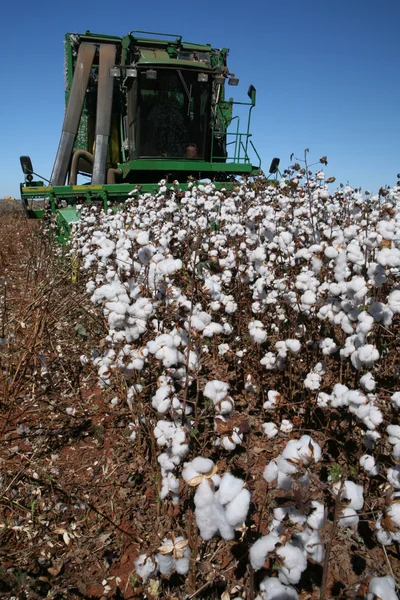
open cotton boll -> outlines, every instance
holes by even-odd
[[[267,339],[267,334],[264,328],[263,322],[255,320],[257,321],[251,321],[248,326],[250,336],[255,342],[260,344],[264,343]]]
[[[348,500],[348,506],[355,510],[361,510],[364,504],[363,486],[357,484],[350,480],[346,480],[343,486],[341,494],[341,499]],[[333,485],[333,491],[336,496],[338,494],[341,486],[340,481]]]
[[[354,526],[358,525],[359,521],[359,517],[357,513],[354,509],[350,507],[345,507],[340,513],[340,518],[338,521],[338,526],[343,527],[347,527]]]
[[[400,391],[396,392],[391,396],[391,398],[393,408],[397,409],[398,411],[400,408]]]
[[[387,472],[387,479],[389,483],[392,487],[396,489],[400,489],[400,464],[398,464],[394,466],[396,467],[390,467]]]
[[[319,389],[321,382],[321,376],[317,373],[316,373],[312,371],[307,374],[305,381],[304,379],[304,387],[311,390],[315,390]]]
[[[250,504],[251,496],[249,490],[243,488],[236,497],[233,498],[226,506],[225,512],[228,523],[234,527],[238,526],[246,520]]]
[[[317,530],[305,529],[304,534],[306,535],[306,539],[304,541],[304,548],[315,563],[321,563],[324,559],[325,554],[324,543],[322,543],[320,535]]]
[[[391,424],[387,426],[386,431],[389,437],[388,438],[389,442],[394,445],[400,443],[400,426]]]
[[[387,303],[390,309],[393,313],[400,314],[400,290],[393,290],[389,295],[387,299]]]
[[[137,574],[141,577],[144,583],[148,580],[148,579],[156,570],[156,565],[154,561],[149,557],[145,554],[141,554],[134,562],[135,569]]]
[[[262,424],[263,433],[268,437],[266,438],[271,439],[275,437],[278,433],[278,428],[276,424],[272,422],[269,422]]]
[[[214,404],[225,399],[228,394],[229,384],[219,380],[208,381],[203,392],[205,396],[213,400]]]
[[[370,392],[376,389],[376,382],[372,373],[368,372],[360,378],[360,383],[363,388],[367,391]]]
[[[396,590],[396,585],[395,581],[392,577],[387,575],[383,577],[374,577],[370,580],[367,598],[367,600],[398,600],[398,596]]]
[[[287,543],[283,546],[282,546],[276,550],[276,554],[282,559],[281,568],[279,572],[279,579],[286,584],[295,584],[299,582],[303,571],[307,568],[307,558],[301,549],[289,543]]]
[[[240,478],[234,477],[230,472],[226,472],[223,476],[220,483],[218,495],[219,502],[224,505],[234,499],[241,491],[243,487],[244,483]]]
[[[400,266],[400,250],[393,248],[386,248],[386,247],[379,251],[376,257],[377,262],[383,267],[387,267],[391,268]]]
[[[203,480],[198,487],[194,498],[196,522],[200,532],[200,536],[205,540],[211,539],[217,532],[219,528],[214,508],[215,499],[213,490],[211,488],[208,481]]]
[[[366,454],[362,456],[361,456],[359,461],[362,468],[366,471],[368,475],[373,476],[377,475],[379,473],[380,469],[379,465],[376,461],[374,457]]]
[[[286,419],[282,419],[280,427],[280,431],[284,433],[288,433],[292,431],[293,429],[293,423]]]
[[[316,530],[320,529],[324,526],[325,522],[325,509],[324,505],[317,501],[311,501],[311,512],[307,519],[307,523],[309,527]]]
[[[298,354],[301,348],[301,344],[299,340],[293,339],[286,339],[285,342],[287,348],[290,352],[294,354]]]
[[[376,347],[371,344],[366,344],[361,346],[352,353],[350,358],[353,365],[358,371],[363,367],[371,367],[380,357],[379,352]]]
[[[264,565],[266,558],[268,554],[274,551],[276,546],[280,541],[279,535],[275,532],[271,532],[257,540],[250,549],[250,561],[253,569],[257,570],[261,569]]]
[[[282,398],[281,394],[278,391],[274,390],[269,390],[267,394],[268,400],[264,402],[263,407],[263,408],[267,410],[274,409],[279,402]]]
[[[263,579],[260,585],[260,589],[262,592],[260,596],[257,596],[255,600],[298,600],[298,595],[296,591],[293,587],[284,585],[280,582],[278,578],[272,577],[267,577]]]

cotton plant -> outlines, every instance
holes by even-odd
[[[275,487],[287,490],[290,490],[293,484],[293,475],[302,474],[302,484],[308,485],[309,478],[307,473],[307,469],[319,461],[322,453],[319,445],[308,435],[304,435],[298,440],[289,440],[286,445],[283,451],[276,459],[272,459],[267,465],[264,470],[263,476],[266,481],[271,484],[275,483]]]
[[[232,362],[245,382],[240,384],[252,402],[262,397],[264,414],[258,430],[282,443],[282,453],[267,464],[264,475],[270,487],[290,493],[295,483],[310,491],[310,472],[321,459],[321,449],[311,436],[288,440],[303,413],[293,418],[290,405],[294,399],[300,406],[306,397],[329,417],[331,412],[350,418],[360,439],[359,467],[363,478],[385,477],[397,494],[399,484],[400,436],[396,428],[400,401],[398,388],[389,389],[381,376],[388,357],[378,337],[392,331],[400,313],[400,292],[398,287],[400,235],[399,190],[394,188],[383,198],[370,198],[367,208],[359,192],[347,185],[331,195],[323,179],[310,180],[311,206],[304,202],[304,179],[298,174],[293,189],[284,181],[258,188],[242,182],[232,190],[218,190],[214,184],[191,183],[181,192],[177,184],[169,191],[164,180],[154,195],[135,191],[119,212],[104,211],[95,206],[82,207],[80,220],[74,227],[71,249],[79,255],[89,298],[104,316],[107,331],[102,348],[91,358],[98,372],[101,388],[110,389],[116,370],[126,379],[132,444],[138,441],[137,433],[143,419],[153,429],[161,478],[161,499],[178,503],[182,490],[181,472],[186,473],[191,455],[191,433],[196,429],[190,385],[197,379],[204,397],[214,408],[214,453],[231,452],[243,443],[245,434],[234,414],[237,389],[235,375],[225,377],[224,363]],[[323,503],[307,515],[293,509],[274,511],[271,534],[280,538],[270,551],[281,566],[280,577],[271,577],[260,587],[260,598],[297,597],[288,583],[299,575],[290,565],[298,550],[316,563],[321,559],[316,522],[322,522]],[[249,490],[241,488],[243,500],[227,512],[230,502],[220,498],[222,478],[214,471],[215,463],[205,463],[192,470],[190,480],[198,477],[195,495],[200,534],[205,540],[219,534],[229,540],[240,523],[233,518],[244,515]],[[359,518],[355,491],[349,493],[347,481],[339,517],[344,527]],[[391,449],[393,465],[379,464],[375,447],[380,444]],[[281,538],[285,530],[284,518],[300,527],[296,541]],[[389,535],[385,511],[380,517],[377,535]],[[393,499],[388,517],[395,523],[397,502]],[[332,380],[337,368],[351,377]],[[287,419],[278,420],[282,403],[288,410]],[[152,559],[142,558],[144,573],[150,570]],[[246,380],[256,362],[260,373]],[[290,368],[292,385],[290,397],[286,380]],[[112,412],[118,411],[122,404],[120,400]]]
[[[248,513],[250,502],[250,493],[244,486],[244,481],[227,472],[221,478],[217,473],[217,469],[212,460],[201,457],[197,457],[192,461],[183,465],[182,476],[190,487],[196,487],[194,498],[196,522],[201,536],[204,540],[208,540],[219,533],[223,539],[230,540],[234,538],[236,529],[242,527]]]

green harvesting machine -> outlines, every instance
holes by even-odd
[[[236,86],[239,81],[227,66],[228,49],[215,49],[210,46],[183,42],[181,36],[138,31],[132,31],[123,38],[86,32],[82,34],[65,34],[66,79],[66,110],[59,144],[50,180],[42,181],[33,178],[46,179],[34,172],[30,158],[26,155],[20,158],[25,180],[21,187],[21,199],[29,217],[41,219],[44,215],[43,204],[58,215],[59,225],[65,228],[76,219],[76,205],[83,202],[100,202],[105,207],[123,201],[136,190],[154,192],[158,187],[158,182],[163,179],[172,187],[177,180],[181,189],[185,189],[189,181],[211,179],[219,187],[232,185],[238,176],[253,176],[260,172],[260,158],[251,140],[250,127],[251,112],[256,102],[256,89],[250,84],[247,102],[234,102],[232,98],[226,99],[225,84]],[[247,106],[243,130],[238,116],[233,116],[233,104]],[[87,178],[87,184],[78,184],[78,176]],[[257,164],[252,163],[250,155],[255,156]]]

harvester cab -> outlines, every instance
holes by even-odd
[[[211,179],[219,187],[232,185],[238,176],[257,175],[260,171],[260,158],[251,140],[250,125],[251,114],[256,102],[256,89],[250,85],[248,102],[236,102],[231,98],[226,100],[225,85],[237,86],[239,81],[227,66],[228,49],[183,42],[181,36],[134,31],[122,38],[90,33],[67,34],[65,40],[66,64],[66,110],[58,149],[50,179],[47,184],[33,178],[35,174],[29,157],[20,157],[25,180],[21,187],[21,197],[30,217],[43,217],[43,210],[35,207],[34,199],[41,199],[68,224],[76,218],[76,203],[101,201],[106,209],[110,201],[122,201],[135,190],[155,191],[161,178],[173,186],[177,180],[182,190],[190,180]],[[234,104],[247,107],[248,112],[242,129],[239,116],[233,116]],[[78,182],[79,175],[87,178],[87,183]],[[256,166],[251,161],[250,154],[256,157]]]

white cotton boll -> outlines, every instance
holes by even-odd
[[[260,360],[260,364],[262,364],[268,370],[273,370],[276,368],[277,364],[277,359],[275,354],[271,352],[267,352],[264,357]]]
[[[329,405],[331,399],[330,395],[324,392],[320,392],[318,395],[317,399],[317,403],[320,408],[327,408]]]
[[[338,526],[343,527],[349,527],[358,525],[359,521],[359,517],[354,509],[350,507],[345,507],[340,513],[340,518],[338,521]]]
[[[337,257],[338,255],[338,251],[332,246],[327,246],[324,251],[325,256],[330,259],[333,259]]]
[[[141,245],[141,246],[145,246],[148,244],[149,240],[149,232],[147,231],[141,231],[137,234],[136,239],[137,243]]]
[[[356,333],[361,333],[365,335],[371,331],[373,331],[372,330],[374,326],[374,318],[367,313],[367,312],[364,311],[359,314],[358,319],[358,323],[356,329]]]
[[[173,563],[174,561],[172,553],[170,554],[160,554],[160,553],[156,555],[156,560],[158,567],[159,572],[164,575],[168,575],[172,574],[174,567]],[[164,540],[162,546],[168,546],[172,544],[171,540]]]
[[[396,489],[400,489],[400,464],[399,464],[392,468],[389,468],[387,472],[387,479],[391,486]]]
[[[214,322],[210,322],[203,330],[202,334],[204,337],[208,337],[210,338],[214,336],[212,335],[219,335],[223,333],[223,327],[221,324]]]
[[[243,480],[235,477],[228,471],[221,479],[218,495],[219,500],[222,505],[226,504],[232,500],[240,493],[242,489],[244,484]]]
[[[368,475],[373,476],[377,475],[379,473],[380,469],[379,465],[376,461],[374,457],[366,454],[362,456],[361,456],[359,461],[362,468],[366,471]]]
[[[387,426],[386,431],[389,437],[389,442],[394,445],[400,443],[400,426],[398,425],[391,425]]]
[[[287,584],[289,583],[293,584],[297,584],[300,580],[302,572],[307,568],[307,558],[301,549],[295,546],[290,543],[286,543],[285,545],[277,549],[276,553],[281,559],[283,563],[279,575],[280,580]]]
[[[393,290],[389,295],[387,299],[387,303],[390,309],[393,313],[400,314],[400,290]]]
[[[267,339],[267,334],[261,321],[255,320],[256,321],[251,321],[248,326],[249,331],[250,335],[255,342],[260,344],[264,343]]]
[[[360,383],[363,388],[368,392],[375,390],[376,386],[376,382],[372,373],[368,372],[360,378]]]
[[[369,430],[365,432],[363,443],[368,450],[374,450],[375,446],[376,440],[380,438],[381,436],[378,432],[370,430]]]
[[[275,390],[269,390],[267,394],[268,400],[264,402],[263,407],[263,408],[267,410],[274,409],[279,402],[282,398],[281,394]]]
[[[337,352],[338,348],[336,344],[332,338],[325,338],[319,343],[319,347],[324,355],[331,355]]]
[[[278,476],[279,470],[277,463],[275,460],[271,460],[265,468],[263,474],[264,479],[269,483],[270,483],[276,480]]]
[[[229,388],[229,384],[219,380],[208,381],[205,387],[203,394],[207,397],[213,400],[214,404],[221,401],[225,399],[228,393]]]
[[[283,419],[280,426],[280,431],[284,433],[288,433],[292,431],[293,429],[293,423],[286,419]]]
[[[319,389],[321,382],[321,376],[314,372],[309,372],[311,373],[308,373],[305,380],[304,381],[304,385],[307,389],[314,390]]]
[[[367,344],[361,346],[351,354],[351,361],[354,367],[359,371],[363,366],[367,367],[371,367],[380,357],[379,351],[371,344]]]
[[[386,247],[379,251],[376,257],[377,262],[383,267],[400,267],[400,250],[393,248],[386,248]]]
[[[195,512],[196,518],[196,522],[200,532],[200,536],[205,540],[208,540],[212,538],[218,530],[218,524],[216,520],[215,512],[213,507],[215,502],[214,493],[209,485],[208,481],[203,481],[198,487],[194,498],[194,502],[196,507]]]
[[[291,353],[296,354],[300,351],[301,347],[301,345],[299,341],[295,339],[286,339],[285,342],[287,348]]]
[[[325,554],[324,545],[321,541],[320,534],[315,530],[305,530],[309,534],[307,540],[304,545],[304,548],[310,556],[315,563],[321,563],[324,559]]]
[[[249,509],[251,496],[249,490],[243,488],[236,497],[231,500],[226,506],[225,512],[228,523],[234,527],[236,527],[243,523],[246,520],[248,511]]]
[[[223,448],[228,451],[232,451],[235,450],[236,446],[236,444],[233,440],[233,439],[228,436],[223,436],[220,440],[220,442]]]
[[[392,449],[392,457],[396,460],[400,460],[400,443],[398,443],[394,445]]]
[[[316,296],[311,290],[307,290],[301,297],[301,302],[303,306],[308,307],[312,306],[316,301]]]
[[[197,474],[201,474],[208,473],[214,466],[213,460],[206,458],[201,457],[197,457],[190,463],[192,467],[197,473]],[[183,476],[183,471],[182,474]]]
[[[227,522],[225,513],[224,509],[220,503],[217,499],[217,493],[216,496],[216,500],[213,505],[212,509],[214,522],[218,524],[218,529],[221,536],[224,540],[232,540],[235,536],[235,532],[234,527]]]
[[[306,515],[298,513],[294,506],[290,506],[288,507],[279,507],[275,508],[273,512],[275,520],[281,522],[288,517],[291,522],[295,524],[299,524],[303,525],[306,521]]]
[[[185,554],[187,551],[188,555],[189,556],[182,557],[184,558],[175,559],[175,569],[178,574],[184,575],[188,573],[190,565],[190,552],[189,547],[185,548]]]
[[[269,553],[273,552],[277,544],[280,543],[280,539],[277,533],[272,532],[257,540],[250,549],[250,561],[253,569],[258,570],[262,568],[265,562],[266,558]]]
[[[278,433],[278,428],[276,424],[272,422],[269,422],[262,424],[263,433],[268,437],[266,438],[271,439],[275,437]]]
[[[348,504],[349,507],[355,510],[361,510],[364,504],[363,490],[363,486],[357,484],[350,480],[346,480],[342,489],[341,498],[349,501]],[[333,491],[335,495],[338,494],[341,486],[340,482],[333,485]]]
[[[386,326],[391,325],[393,317],[393,312],[388,305],[381,302],[374,302],[368,307],[368,311],[375,321],[381,323]]]
[[[375,286],[380,287],[387,282],[386,270],[382,266],[374,262],[369,265],[367,272],[370,278],[370,282]]]
[[[273,577],[266,577],[260,585],[260,589],[262,592],[262,596],[257,596],[256,600],[298,600],[298,595],[296,591],[293,587],[282,584],[277,578]]]
[[[400,391],[396,392],[391,396],[391,398],[393,408],[398,409],[396,410],[400,409]]]
[[[307,519],[307,523],[310,528],[318,530],[322,529],[325,523],[325,509],[324,505],[317,501],[311,501],[311,512]]]
[[[296,463],[300,463],[304,466],[308,466],[311,464],[320,460],[322,452],[320,446],[308,435],[304,435],[298,440],[290,440],[287,444],[281,455],[283,459],[290,460]],[[284,471],[288,474],[297,472],[297,468],[294,464],[290,464],[290,467],[294,467],[295,471],[289,470]],[[285,469],[288,469],[287,465]]]
[[[141,577],[144,583],[147,581],[150,576],[154,573],[156,569],[156,565],[154,561],[149,557],[145,554],[141,554],[134,562],[135,569],[137,574]]]
[[[394,579],[391,576],[387,575],[383,577],[374,577],[370,580],[367,598],[367,600],[398,600],[398,596],[396,590],[396,584]]]

